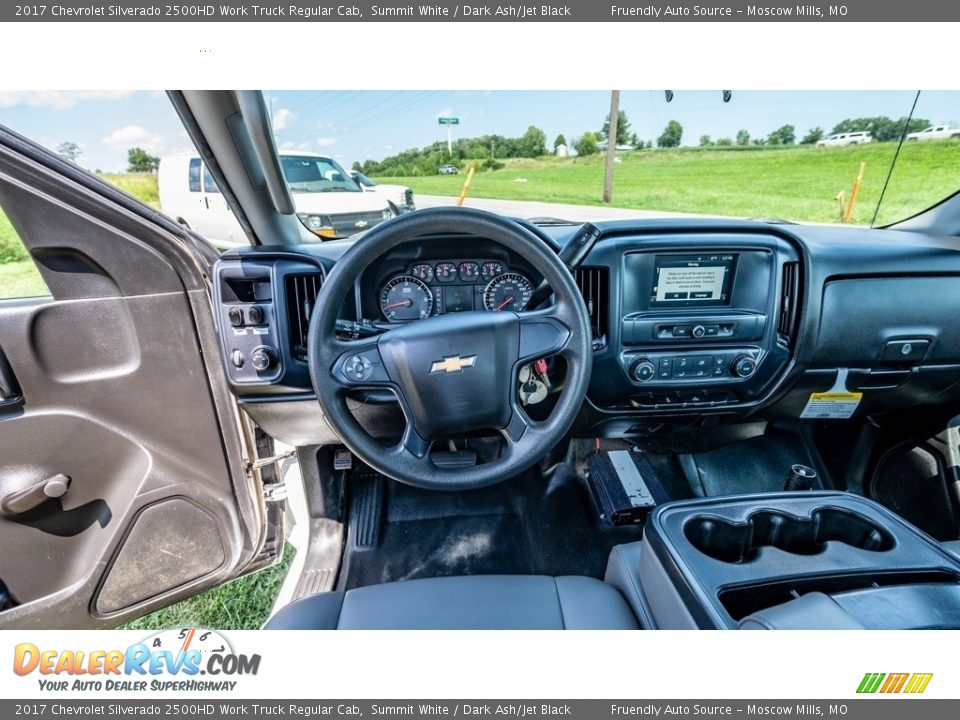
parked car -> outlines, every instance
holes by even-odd
[[[389,202],[393,203],[401,213],[416,210],[412,188],[406,186],[390,184],[378,184],[363,173],[357,170],[351,170],[349,175],[360,188],[367,192],[372,192],[380,194]]]
[[[905,136],[907,141],[920,141],[937,140],[960,139],[960,128],[953,127],[949,125],[942,125],[938,126],[933,126],[921,131],[909,133]]]
[[[370,228],[395,215],[385,197],[379,194],[363,192],[346,171],[330,157],[309,152],[281,153],[279,158],[284,175],[295,202],[298,216],[307,228],[317,236],[327,239],[345,237]],[[249,245],[249,241],[209,171],[198,155],[182,153],[165,157],[161,160],[158,173],[158,186],[161,209],[180,223],[191,228],[218,247],[227,248]]]
[[[454,175],[459,174],[459,168],[451,164],[446,164],[441,166],[438,170],[438,174],[445,175]]]
[[[842,146],[866,144],[872,142],[872,133],[863,131],[865,132],[858,132],[836,133],[822,139],[816,143],[816,147],[827,147]]]

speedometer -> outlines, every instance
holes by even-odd
[[[499,312],[504,311],[519,312],[525,309],[531,298],[534,289],[531,282],[525,277],[518,273],[508,272],[495,277],[489,282],[484,291],[484,304],[487,310]]]
[[[432,314],[434,300],[433,295],[428,286],[414,276],[402,275],[393,278],[385,284],[381,292],[380,304],[384,317],[388,320],[396,322],[403,322],[427,318]]]

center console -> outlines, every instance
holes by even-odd
[[[606,579],[623,590],[648,627],[680,629],[767,628],[816,629],[860,628],[885,629],[960,627],[960,560],[913,526],[880,505],[862,497],[838,492],[792,492],[761,495],[719,497],[663,504],[649,515],[641,542],[614,548]]]
[[[701,234],[695,235],[645,237],[640,242],[620,242],[616,274],[620,279],[611,347],[615,354],[617,385],[610,381],[611,374],[602,375],[591,391],[591,399],[602,408],[613,409],[627,408],[657,412],[734,406],[758,400],[783,373],[789,362],[799,303],[799,259],[793,247],[780,238],[765,234]]]

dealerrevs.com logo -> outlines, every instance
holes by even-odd
[[[158,691],[233,691],[238,681],[231,678],[257,675],[262,656],[236,653],[226,637],[215,631],[196,628],[182,628],[162,632],[121,650],[46,649],[29,642],[15,645],[13,669],[16,675],[26,677],[36,675],[41,691],[87,691],[138,692],[147,690]]]

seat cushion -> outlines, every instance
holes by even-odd
[[[320,593],[300,599],[283,608],[265,625],[267,629],[638,629],[637,620],[616,588],[589,577],[505,576],[465,576],[410,580],[358,588],[345,592]]]

